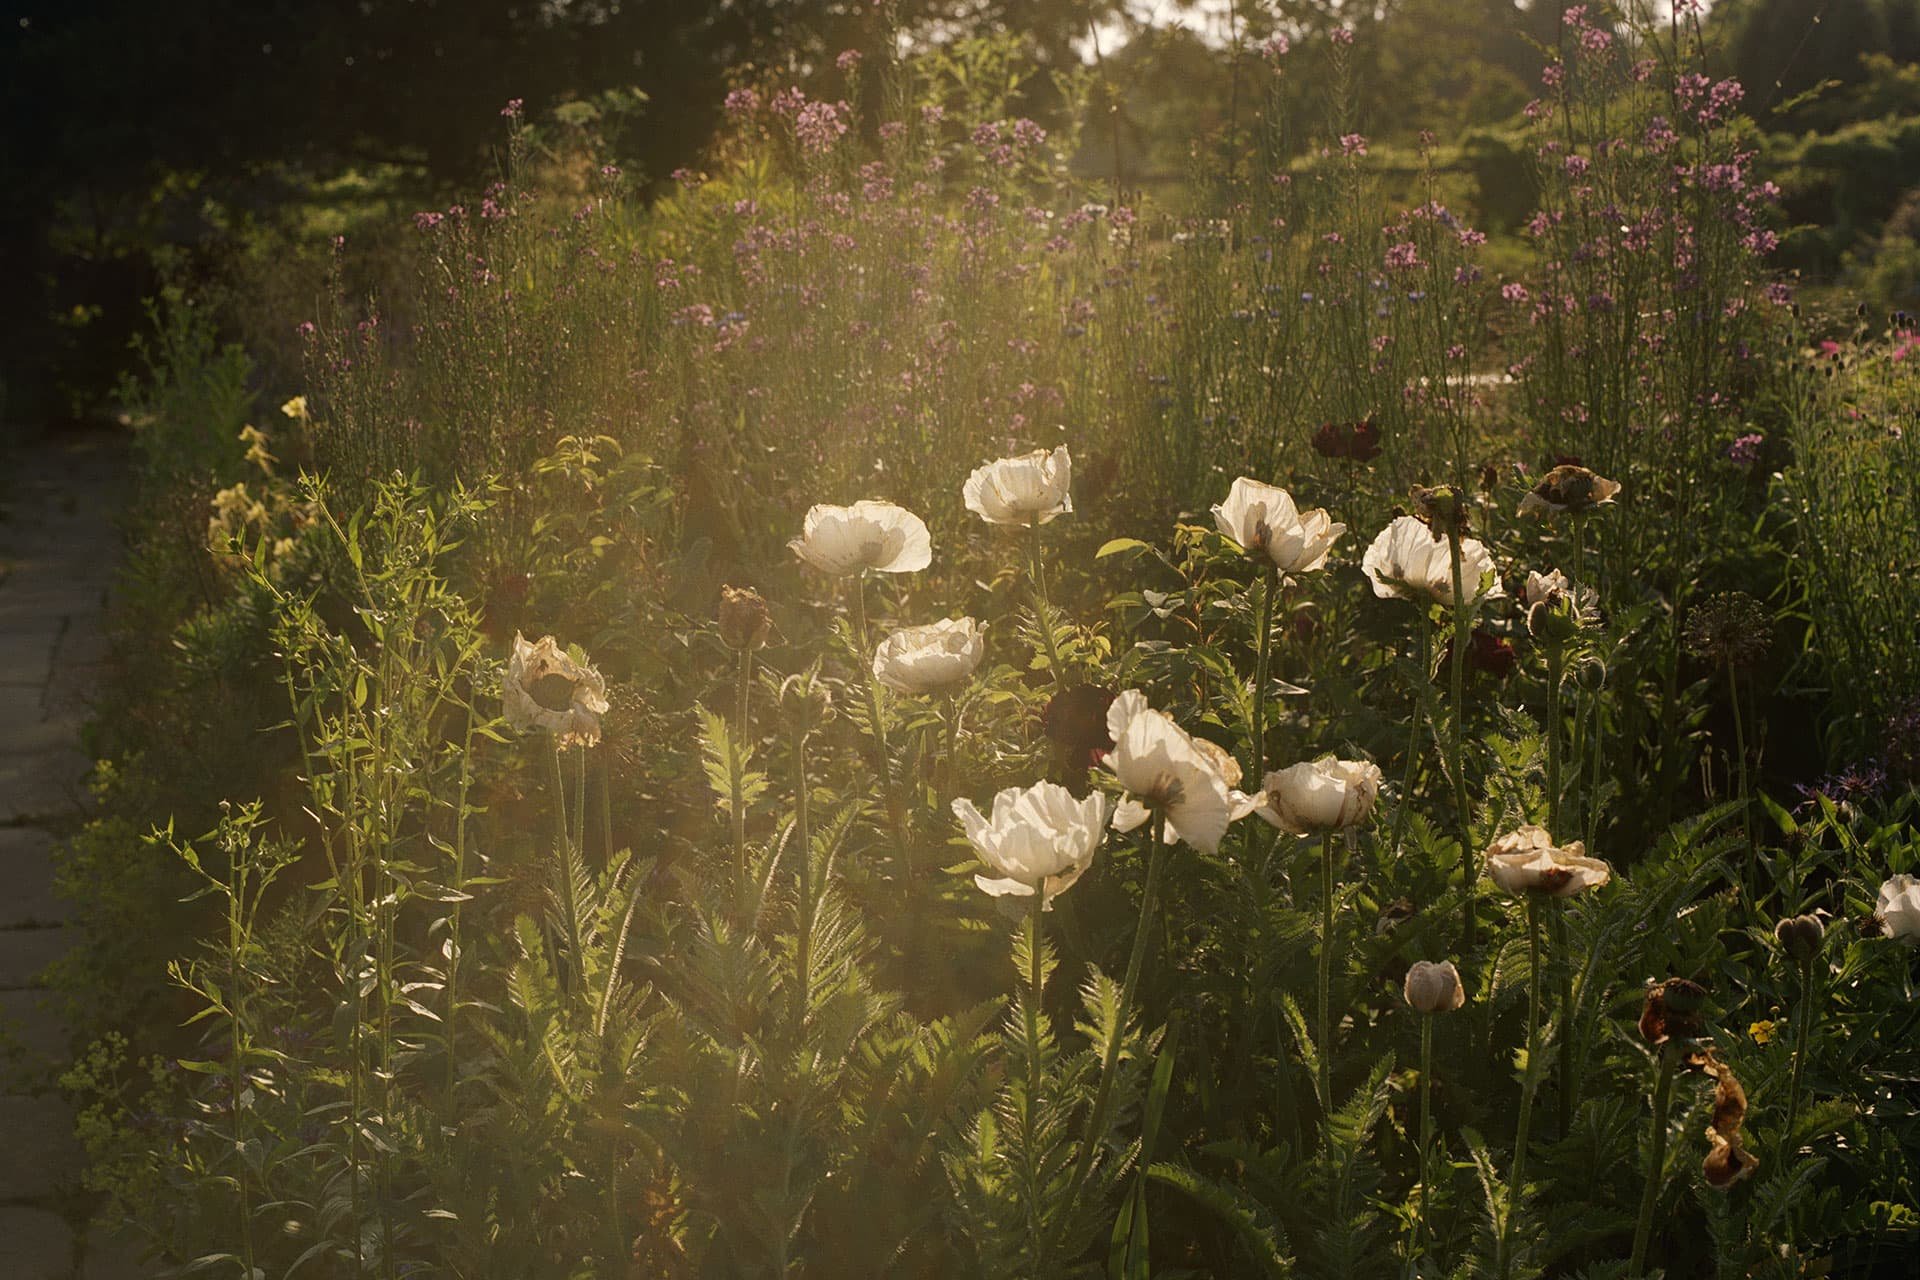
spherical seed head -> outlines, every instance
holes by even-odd
[[[1765,658],[1771,646],[1773,623],[1770,613],[1758,600],[1743,591],[1720,592],[1695,606],[1687,624],[1686,639],[1688,650],[1697,657],[1737,670],[1752,668]]]

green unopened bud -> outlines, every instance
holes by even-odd
[[[1450,962],[1435,962],[1417,961],[1408,969],[1403,988],[1403,994],[1409,1006],[1419,1013],[1428,1014],[1456,1010],[1465,1003],[1464,989],[1456,967]]]

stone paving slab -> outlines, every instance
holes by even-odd
[[[67,746],[45,752],[26,754],[0,754],[0,827],[53,820],[81,813],[90,803],[85,783],[94,763],[75,746]]]
[[[0,930],[0,990],[17,990],[40,986],[42,973],[49,964],[67,953],[75,941],[75,931],[66,927]]]
[[[0,1145],[0,1201],[49,1199],[70,1192],[77,1187],[84,1157],[74,1133],[74,1114],[65,1103],[54,1097],[16,1095],[0,1098],[0,1133],[7,1137]]]
[[[29,1071],[61,1062],[66,1058],[70,1043],[70,1030],[65,1020],[54,1006],[54,999],[48,992],[38,989],[0,991],[0,1062],[10,1049],[18,1054],[21,1065]]]
[[[141,1261],[143,1251],[129,1233],[97,1218],[90,1226],[85,1238],[84,1257],[80,1280],[138,1280],[151,1274],[152,1268]]]
[[[69,1280],[74,1274],[74,1234],[66,1221],[57,1214],[45,1209],[17,1206],[0,1207],[0,1275],[10,1280]]]
[[[62,923],[68,919],[68,908],[53,893],[52,835],[36,828],[0,828],[0,930]]]

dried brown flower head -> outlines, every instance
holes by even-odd
[[[1705,988],[1689,980],[1675,977],[1656,983],[1650,981],[1638,1026],[1641,1036],[1648,1044],[1658,1046],[1673,1040],[1684,1041],[1696,1039],[1702,1030],[1704,1008],[1707,996]]]

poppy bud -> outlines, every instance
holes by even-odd
[[[765,643],[770,627],[770,619],[765,599],[751,588],[737,588],[730,585],[722,585],[717,617],[721,640],[730,648],[738,652],[749,652],[759,648]]]
[[[819,677],[817,668],[786,677],[780,688],[779,703],[782,712],[800,734],[812,732],[830,722],[833,717],[832,699],[825,682]]]
[[[1798,964],[1804,964],[1812,960],[1820,951],[1824,937],[1824,925],[1816,915],[1804,914],[1780,920],[1775,929],[1776,939],[1789,957]]]
[[[1459,1009],[1465,1002],[1464,990],[1457,970],[1451,962],[1434,963],[1422,960],[1412,965],[1408,971],[1402,992],[1409,1006],[1419,1013],[1429,1014]]]

